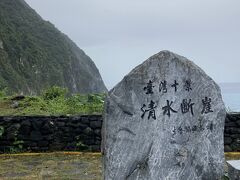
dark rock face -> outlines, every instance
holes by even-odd
[[[28,94],[39,94],[42,89],[55,85],[68,88],[71,93],[99,93],[106,92],[106,88],[103,82],[99,72],[92,60],[73,42],[65,35],[58,30],[49,22],[44,20],[32,9],[26,4],[24,0],[0,0],[0,35],[1,33],[0,42],[0,89],[5,87],[14,92]]]
[[[153,180],[172,179],[177,180],[208,179],[217,180],[223,175],[224,155],[223,137],[225,114],[225,109],[220,90],[216,83],[209,77],[197,66],[193,63],[185,58],[168,51],[163,51],[150,58],[131,72],[115,87],[110,91],[106,103],[106,107],[103,126],[104,176],[106,180],[138,179],[145,180]]]
[[[238,113],[229,113],[226,118],[225,125],[224,136],[225,152],[233,152],[240,151],[240,114]]]

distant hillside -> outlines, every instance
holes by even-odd
[[[24,0],[0,0],[0,89],[8,87],[11,91],[26,94],[37,94],[44,88],[55,85],[59,86],[66,87],[73,93],[79,92],[82,93],[97,93],[107,91],[98,70],[92,60],[65,35],[58,30],[49,22],[44,20],[32,9],[26,4]]]

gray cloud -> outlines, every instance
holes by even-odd
[[[105,82],[109,88],[114,86],[127,73],[134,67],[153,54],[163,49],[167,49],[189,58],[202,68],[218,82],[240,82],[240,75],[239,71],[240,63],[239,59],[240,45],[240,0],[234,0],[165,0],[96,0],[43,0],[39,1],[33,0],[26,0],[43,18],[52,22],[58,28],[72,39],[92,58],[99,68]]]

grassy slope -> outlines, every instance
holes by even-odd
[[[27,96],[23,99],[18,101],[10,100],[15,96],[3,96],[5,95],[0,96],[0,116],[20,116],[43,115],[47,116],[52,115],[69,115],[98,114],[102,114],[104,103],[104,94],[97,94],[81,95],[77,94],[69,96],[66,96],[66,92],[62,91],[61,87],[59,90],[50,91],[54,88],[50,88],[50,89],[46,91],[40,96]],[[17,103],[16,107],[12,106]],[[59,94],[56,92],[61,91]]]

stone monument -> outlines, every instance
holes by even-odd
[[[103,138],[102,148],[104,155],[104,179],[107,180],[209,180],[219,180],[223,174],[224,158],[224,148],[223,137],[225,114],[225,108],[218,85],[197,66],[192,62],[183,57],[168,51],[163,51],[151,57],[132,71],[118,84],[109,92],[106,102],[102,134]]]

